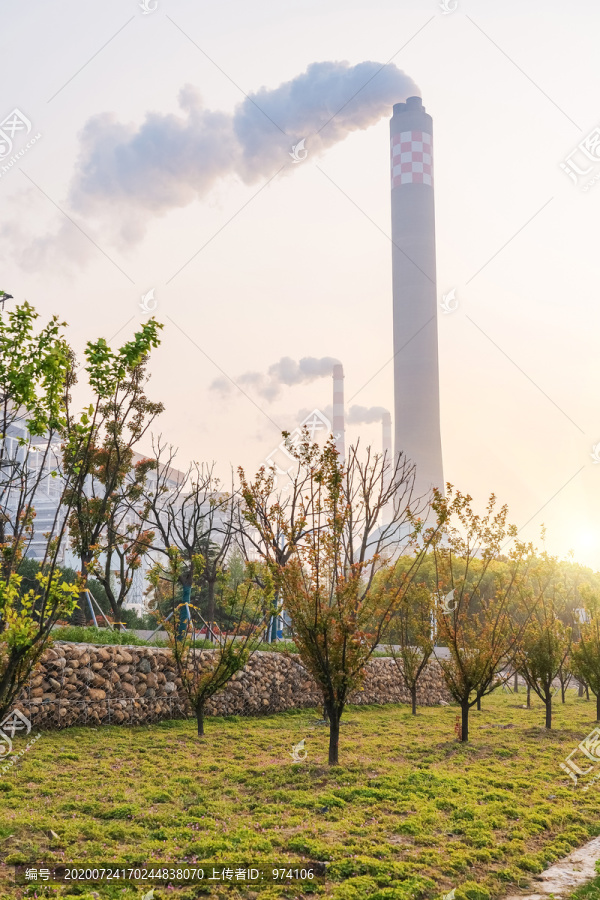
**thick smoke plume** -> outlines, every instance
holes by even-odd
[[[357,405],[353,405],[349,410],[346,416],[346,422],[348,425],[367,424],[381,422],[385,415],[389,415],[388,410],[379,406],[369,408]]]
[[[236,379],[237,384],[244,387],[248,386],[270,403],[279,396],[282,386],[290,386],[310,383],[318,379],[332,375],[333,366],[340,361],[335,358],[329,357],[318,358],[304,357],[298,362],[288,357],[282,357],[278,362],[271,365],[266,374],[253,371],[245,372]],[[218,378],[211,383],[210,388],[218,392],[223,396],[230,395],[234,389],[232,383],[224,378]]]
[[[234,175],[247,185],[270,178],[284,166],[287,173],[299,168],[290,157],[291,148],[304,138],[307,155],[313,159],[354,131],[365,129],[390,113],[393,104],[419,92],[414,82],[394,65],[367,61],[353,66],[346,62],[321,62],[310,64],[305,72],[273,89],[263,87],[246,98],[230,113],[206,109],[196,88],[186,85],[179,94],[180,115],[149,112],[142,124],[120,123],[114,113],[107,112],[91,117],[82,129],[80,154],[70,192],[70,203],[76,210],[88,213],[105,212],[121,215],[121,239],[133,241],[142,237],[150,215],[160,215],[206,195],[218,180]]]

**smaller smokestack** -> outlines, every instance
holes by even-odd
[[[382,451],[386,459],[386,462],[391,463],[392,457],[392,442],[391,419],[391,413],[387,411],[382,414]]]
[[[333,433],[336,447],[341,461],[345,460],[345,425],[344,402],[344,377],[342,364],[338,363],[333,365]]]

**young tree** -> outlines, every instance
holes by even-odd
[[[184,692],[196,716],[198,736],[203,737],[205,708],[207,701],[226,686],[233,676],[244,667],[260,643],[264,620],[261,610],[265,598],[259,596],[254,577],[227,586],[222,601],[228,614],[230,624],[227,634],[219,629],[214,635],[214,649],[206,650],[195,623],[186,622],[186,628],[180,628],[177,611],[189,605],[178,601],[181,588],[181,573],[189,568],[188,561],[183,559],[178,549],[173,547],[167,553],[168,562],[166,567],[157,562],[151,571],[150,580],[154,587],[165,581],[170,589],[171,616],[159,615],[167,634]],[[198,554],[192,557],[192,581],[197,583],[201,577],[204,564],[202,556]],[[194,606],[196,620],[203,621]]]
[[[561,698],[563,705],[566,701],[566,691],[573,677],[572,662],[569,654],[559,669],[557,676],[560,684]]]
[[[162,404],[149,401],[145,393],[146,379],[145,366],[150,351],[159,344],[159,331],[163,326],[151,318],[133,338],[116,351],[110,349],[103,338],[89,344],[85,351],[88,380],[96,398],[81,418],[74,416],[69,403],[66,412],[66,440],[63,449],[63,466],[65,471],[77,471],[80,477],[77,489],[68,490],[67,500],[70,507],[69,526],[71,545],[81,560],[81,586],[78,624],[85,624],[84,606],[90,569],[103,551],[115,552],[121,537],[110,531],[110,524],[118,520],[119,513],[115,508],[132,505],[141,494],[150,465],[133,466],[134,449],[163,408]],[[111,533],[114,540],[109,549],[106,538]]]
[[[74,382],[74,356],[62,333],[63,324],[55,317],[36,334],[33,329],[38,315],[26,302],[0,319],[0,719],[10,707],[50,639],[52,627],[61,616],[70,615],[76,605],[78,585],[68,584],[58,565],[65,539],[73,503],[82,491],[90,462],[86,453],[93,444],[93,421],[87,412],[77,418],[70,411],[70,390]],[[110,364],[103,341],[87,345],[89,383],[97,396],[91,408],[97,407],[115,370]],[[34,550],[40,564],[26,588],[19,570],[26,554]],[[44,527],[35,527],[43,514]],[[61,456],[65,463],[60,473]]]
[[[89,568],[103,588],[115,620],[120,622],[123,617],[123,606],[132,589],[136,574],[140,569],[146,556],[150,552],[155,536],[154,532],[146,527],[147,510],[145,504],[140,505],[141,490],[146,481],[147,473],[154,469],[154,460],[142,459],[135,463],[131,480],[112,502],[110,506],[104,542],[104,550],[101,557],[93,559]]]
[[[48,486],[55,462],[57,441],[64,424],[65,398],[73,353],[61,332],[64,326],[55,315],[36,335],[33,328],[39,314],[26,302],[0,317],[0,544],[2,551],[0,562],[1,575],[5,581],[15,572],[34,537],[33,519],[35,515],[34,498],[41,500]]]
[[[270,568],[279,599],[291,619],[296,643],[302,662],[322,690],[330,728],[329,765],[337,765],[339,756],[339,724],[350,694],[362,684],[367,663],[390,622],[391,616],[414,578],[425,548],[416,553],[412,566],[392,592],[385,578],[373,579],[377,570],[384,563],[385,555],[414,542],[413,499],[414,467],[401,455],[394,464],[390,487],[386,462],[368,451],[364,463],[354,447],[349,451],[347,466],[341,464],[332,439],[323,448],[311,443],[306,431],[301,442],[294,447],[288,439],[288,450],[297,461],[297,470],[285,495],[274,493],[274,473],[262,468],[252,482],[240,468],[244,516],[254,545]],[[392,523],[382,527],[377,524],[384,506],[392,502]]]
[[[584,608],[586,615],[581,617],[579,625],[579,640],[574,644],[572,652],[572,663],[575,676],[582,685],[590,689],[596,698],[596,720],[600,723],[600,596],[590,590],[582,591],[584,602]]]
[[[416,716],[417,704],[417,688],[419,680],[433,654],[434,646],[434,636],[433,621],[435,609],[430,588],[426,584],[420,583],[411,585],[402,598],[391,624],[388,649],[393,658],[400,676],[410,694],[412,714]],[[391,589],[396,586],[392,582]]]
[[[469,711],[484,696],[497,687],[496,673],[512,663],[524,624],[517,615],[518,587],[527,574],[533,551],[531,547],[516,540],[516,527],[508,525],[506,505],[496,512],[496,498],[492,495],[483,516],[477,515],[472,508],[472,498],[457,491],[449,484],[445,498],[436,490],[433,506],[443,527],[433,543],[438,599],[436,613],[439,644],[446,646],[451,654],[449,659],[438,658],[448,690],[461,708],[461,741],[469,741]],[[508,555],[503,555],[503,546],[511,539],[515,543]]]
[[[528,581],[521,586],[522,605],[529,608],[530,614],[518,641],[517,664],[530,688],[540,697],[545,707],[545,728],[552,729],[552,713],[553,683],[565,665],[571,651],[572,628],[565,623],[565,588],[560,576],[557,560],[544,553],[537,561]]]

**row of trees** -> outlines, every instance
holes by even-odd
[[[468,740],[468,711],[475,705],[481,708],[481,699],[507,682],[512,674],[522,675],[530,692],[537,694],[545,706],[545,728],[552,728],[552,705],[559,681],[564,701],[564,689],[573,675],[597,696],[597,718],[600,722],[600,700],[598,696],[600,668],[600,621],[597,595],[587,583],[575,585],[572,568],[545,554],[537,555],[532,546],[518,542],[505,524],[506,510],[493,515],[493,501],[481,520],[471,510],[470,498],[449,494],[446,501],[439,497],[435,501],[453,514],[460,514],[460,528],[456,531],[448,524],[445,543],[432,549],[429,572],[422,572],[426,579],[414,588],[398,612],[391,638],[397,643],[388,649],[396,661],[401,678],[412,695],[415,713],[417,683],[427,663],[437,655],[447,687],[462,711],[462,740]],[[512,540],[513,548],[506,557],[500,551],[507,538]],[[447,648],[449,655],[441,656],[435,646]]]
[[[60,617],[75,615],[81,622],[90,576],[102,583],[116,619],[146,556],[156,615],[169,631],[179,672],[202,734],[205,702],[242,667],[263,638],[266,623],[285,608],[303,664],[320,687],[330,728],[329,763],[338,762],[340,722],[351,694],[361,687],[368,661],[379,645],[387,643],[416,706],[418,681],[438,644],[446,647],[449,655],[439,660],[446,683],[462,712],[462,740],[468,740],[469,710],[499,685],[508,669],[518,669],[546,704],[548,728],[551,724],[551,683],[570,657],[592,691],[600,690],[600,620],[593,590],[569,583],[559,562],[522,542],[493,496],[483,516],[474,513],[471,498],[448,487],[447,495],[414,496],[415,467],[401,454],[393,460],[353,446],[342,464],[331,440],[320,448],[307,436],[288,448],[298,464],[284,491],[276,489],[273,472],[263,467],[255,476],[238,469],[238,480],[225,491],[212,466],[193,464],[183,472],[176,469],[176,452],[149,432],[163,406],[146,397],[148,358],[159,342],[160,324],[151,319],[117,351],[100,338],[85,349],[85,388],[76,387],[77,363],[57,318],[34,334],[35,311],[26,303],[0,320],[0,435],[0,714],[9,708]],[[39,531],[33,525],[53,481],[57,492],[35,583],[24,590],[20,566]],[[81,560],[76,585],[61,579],[59,558],[66,539]],[[587,605],[588,621],[575,628],[569,622],[570,609]],[[202,624],[214,647],[205,653],[197,632]],[[153,446],[149,457],[135,452],[142,439]],[[72,400],[75,391],[89,395],[79,408]]]

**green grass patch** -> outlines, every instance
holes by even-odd
[[[86,643],[100,645],[145,646],[168,646],[165,640],[154,639],[150,642],[142,639],[128,631],[117,631],[106,628],[96,628],[92,626],[67,626],[53,629],[52,634],[52,640],[76,643]]]
[[[4,863],[64,860],[86,866],[112,861],[190,865],[196,862],[289,866],[314,861],[326,867],[327,878],[306,888],[264,885],[258,893],[260,900],[314,896],[329,900],[437,900],[454,888],[456,900],[490,900],[532,885],[536,874],[600,831],[599,785],[585,792],[572,784],[558,765],[594,727],[595,707],[569,692],[566,705],[556,704],[554,731],[545,732],[541,703],[522,710],[516,696],[500,694],[484,700],[482,711],[471,713],[471,743],[460,745],[454,737],[455,707],[423,708],[414,718],[406,706],[350,707],[342,722],[339,767],[327,767],[328,730],[315,724],[321,712],[303,709],[265,717],[207,718],[205,740],[198,740],[193,721],[173,721],[140,727],[75,728],[47,733],[0,780],[0,858]],[[63,898],[140,900],[147,887],[82,885],[78,888],[16,888],[7,865],[0,868],[0,897],[14,900],[32,896]],[[252,886],[166,888],[156,885],[154,900],[190,900],[200,897],[252,900]],[[303,763],[294,763],[290,751],[303,738],[308,756]],[[576,900],[600,900],[600,894],[582,893]],[[17,735],[15,751],[26,743]],[[510,729],[492,728],[498,724],[512,724]]]
[[[56,641],[102,645],[140,646],[152,646],[165,647],[169,646],[168,641],[156,638],[151,641],[144,640],[130,631],[123,631],[119,632],[108,628],[97,628],[93,626],[62,626],[52,630],[52,637]],[[273,643],[260,644],[256,649],[261,651],[298,653],[298,649],[293,641],[278,641]],[[209,649],[214,648],[214,644],[207,640],[198,640],[195,645],[200,649]],[[373,656],[385,656],[389,654],[376,652]]]

